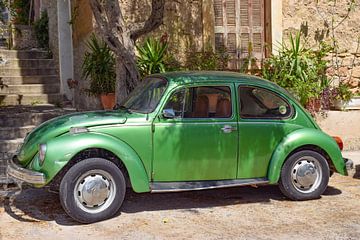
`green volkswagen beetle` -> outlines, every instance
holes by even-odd
[[[334,171],[346,176],[353,167],[352,160],[343,159],[341,152],[342,144],[341,139],[331,137],[324,133],[305,110],[283,89],[271,82],[252,76],[223,72],[179,72],[154,75],[144,79],[117,110],[79,113],[67,115],[47,121],[28,134],[18,152],[13,158],[8,168],[8,174],[17,180],[31,184],[38,188],[46,186],[58,191],[63,208],[71,217],[80,222],[87,223],[103,220],[114,216],[123,203],[127,186],[137,193],[151,192],[156,193],[208,189],[260,184],[278,184],[283,194],[293,200],[305,200],[319,198],[327,187],[330,176]]]

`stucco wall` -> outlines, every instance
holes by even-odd
[[[95,24],[92,14],[91,8],[88,0],[77,0],[72,2],[73,16],[73,31],[74,71],[74,80],[78,83],[74,90],[74,103],[76,108],[81,109],[93,110],[96,109],[101,109],[100,101],[98,97],[90,96],[86,93],[85,89],[89,89],[89,81],[82,78],[82,69],[81,67],[83,63],[84,55],[87,49],[86,44],[94,30]]]

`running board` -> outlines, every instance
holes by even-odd
[[[150,184],[151,193],[172,192],[190,191],[197,190],[205,190],[210,189],[223,188],[243,186],[251,185],[266,184],[270,181],[266,178],[253,178],[251,179],[242,179],[230,180],[208,181],[185,182],[154,182]]]

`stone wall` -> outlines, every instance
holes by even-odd
[[[38,47],[38,43],[35,35],[33,27],[28,25],[15,25],[12,30],[12,35],[13,43],[12,48],[18,50],[36,48]]]
[[[360,82],[360,45],[359,47],[360,31],[359,25],[360,19],[360,5],[359,1],[354,1],[356,2],[349,15],[347,11],[350,0],[343,0],[333,1],[321,0],[316,4],[317,1],[309,0],[283,0],[283,26],[284,40],[286,41],[290,33],[301,29],[307,36],[308,45],[317,48],[319,41],[325,41],[330,44],[335,37],[338,46],[338,54],[334,53],[328,56],[329,64],[328,74],[336,83],[340,80],[348,83],[353,87],[352,92],[359,92]],[[335,28],[332,32],[332,19],[334,19],[334,24]]]

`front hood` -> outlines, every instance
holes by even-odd
[[[25,137],[24,143],[17,156],[19,161],[25,166],[34,156],[37,153],[39,144],[44,143],[53,138],[68,132],[70,128],[77,127],[88,127],[104,125],[121,124],[125,124],[127,117],[125,112],[113,111],[99,111],[95,112],[89,112],[77,113],[61,116],[50,120],[45,122],[36,128]]]

